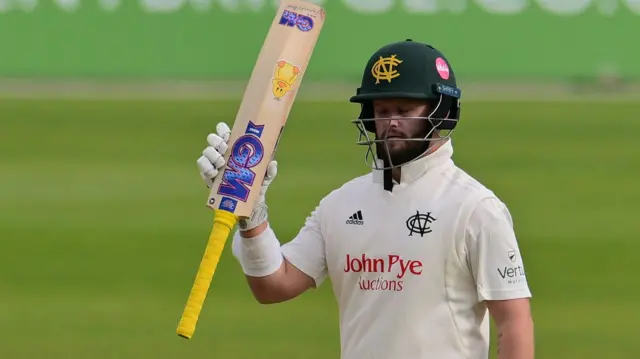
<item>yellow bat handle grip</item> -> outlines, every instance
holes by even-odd
[[[183,313],[177,329],[178,336],[188,339],[192,337],[210,285],[218,263],[231,230],[238,221],[238,217],[228,211],[220,210],[214,210],[215,214],[212,230],[191,291]]]

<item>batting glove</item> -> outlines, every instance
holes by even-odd
[[[224,157],[223,157],[228,149],[228,143],[231,131],[226,123],[220,122],[216,127],[216,133],[212,133],[207,136],[208,145],[197,160],[197,165],[200,171],[200,174],[208,189],[211,188],[212,184],[219,173],[220,168],[226,164]]]
[[[207,136],[208,146],[203,150],[202,155],[197,160],[197,165],[200,171],[200,175],[208,188],[210,189],[215,179],[219,174],[221,169],[226,163],[224,155],[228,149],[228,142],[230,137],[231,131],[226,123],[220,122],[216,127],[216,133],[212,133]],[[265,202],[265,196],[268,188],[277,174],[277,161],[272,161],[268,164],[266,173],[259,194],[259,196],[255,204],[250,218],[240,220],[238,226],[241,231],[247,231],[256,227],[263,223],[267,218],[267,206]]]

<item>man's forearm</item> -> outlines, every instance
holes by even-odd
[[[498,328],[497,349],[498,359],[534,359],[534,336],[533,321],[530,319],[519,319],[502,323]]]
[[[253,229],[245,231],[238,231],[239,237],[234,235],[234,253],[241,263],[249,285],[256,299],[263,304],[279,303],[295,297],[314,285],[313,279],[296,268],[284,259],[281,250],[281,246],[274,233],[269,227],[268,220]]]

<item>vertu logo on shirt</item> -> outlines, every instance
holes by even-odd
[[[506,266],[502,268],[497,268],[498,273],[501,278],[506,281],[510,284],[514,284],[522,282],[525,278],[526,274],[522,266],[519,265],[514,267],[510,267]]]

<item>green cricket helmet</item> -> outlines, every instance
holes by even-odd
[[[375,133],[376,121],[392,120],[389,118],[375,118],[372,101],[379,99],[417,99],[426,100],[429,104],[429,115],[420,118],[430,122],[431,128],[426,137],[402,139],[412,141],[421,141],[425,143],[425,153],[430,142],[449,139],[460,118],[460,105],[461,91],[457,86],[455,75],[447,59],[440,51],[429,45],[409,40],[389,44],[376,51],[368,61],[363,74],[361,85],[350,101],[361,105],[361,111],[358,119],[350,121],[356,124],[360,132],[357,144],[369,146],[366,158],[374,153],[372,147],[386,144],[388,139],[378,138],[371,139],[369,133]],[[383,168],[375,160],[367,163],[377,169],[388,169],[402,165],[385,162]],[[404,117],[393,120],[417,119]]]

